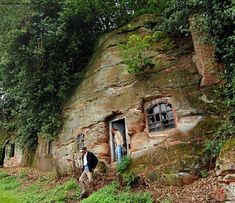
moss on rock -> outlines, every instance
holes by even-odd
[[[189,134],[193,141],[194,140],[202,140],[210,139],[214,138],[212,137],[213,135],[221,124],[220,120],[216,117],[207,117],[197,123],[197,126],[192,129],[189,133]]]
[[[224,156],[225,155],[233,150],[235,150],[235,138],[233,138],[228,140],[227,140],[225,144],[223,146],[220,153],[220,156]]]

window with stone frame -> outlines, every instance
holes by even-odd
[[[77,150],[81,150],[82,148],[82,147],[86,146],[84,144],[84,134],[80,134],[78,135],[77,136]]]
[[[51,155],[53,150],[53,140],[49,140],[48,143],[48,155]]]
[[[160,131],[167,129],[170,129],[175,127],[174,115],[172,109],[172,105],[168,103],[161,102],[153,105],[146,110],[147,111],[147,115],[149,132],[153,132]]]

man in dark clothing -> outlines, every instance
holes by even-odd
[[[79,179],[79,184],[81,188],[81,198],[84,198],[86,195],[86,190],[84,182],[87,176],[89,184],[92,190],[93,190],[93,173],[92,175],[93,169],[97,166],[98,160],[97,158],[92,152],[88,151],[86,147],[83,147],[81,151],[82,153],[82,163],[83,167],[82,168],[82,173]]]

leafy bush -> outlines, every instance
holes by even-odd
[[[122,175],[124,181],[127,186],[131,186],[135,181],[136,179],[136,175],[132,172],[127,172]]]
[[[7,6],[11,12],[6,11],[0,6],[0,15],[1,19],[0,26],[0,52],[1,56],[0,61],[1,93],[5,96],[1,110],[2,127],[17,134],[18,140],[22,147],[35,150],[38,140],[38,136],[43,136],[49,138],[56,137],[63,122],[61,112],[63,104],[74,87],[80,84],[86,72],[86,66],[93,52],[94,46],[100,34],[113,29],[129,20],[137,10],[145,8],[146,4],[145,0],[136,2],[132,0],[124,1],[105,1],[101,0],[93,1],[65,0],[44,0],[39,2],[38,0],[31,0],[26,3],[19,6],[24,8],[20,9],[13,4]],[[10,31],[8,25],[10,21],[15,25],[10,27]],[[25,0],[19,0],[19,2],[25,3]],[[3,36],[6,40],[2,42]],[[8,12],[16,15],[9,15]],[[4,48],[2,51],[2,44]]]
[[[131,157],[129,156],[123,156],[120,163],[117,164],[117,171],[120,173],[124,173],[128,168],[131,164]]]
[[[125,64],[127,65],[127,69],[129,73],[138,73],[143,72],[146,68],[150,67],[152,63],[150,59],[147,57],[145,51],[149,48],[151,44],[150,43],[151,37],[150,35],[142,36],[136,34],[132,34],[134,35],[129,36],[127,44],[119,44],[119,48]]]
[[[218,93],[218,101],[227,105],[227,109],[225,108],[222,116],[226,116],[220,119],[224,121],[224,124],[220,127],[219,132],[212,140],[207,143],[206,150],[213,157],[217,156],[224,141],[229,139],[235,132],[235,80],[235,65],[234,60],[235,50],[234,46],[235,42],[234,23],[234,2],[231,0],[219,1],[221,0],[203,0],[205,1],[197,0],[188,1],[182,0],[170,0],[164,1],[160,0],[161,4],[159,5],[163,5],[162,12],[160,13],[161,19],[160,25],[156,25],[156,29],[170,33],[177,32],[183,35],[189,35],[190,33],[189,18],[193,17],[194,21],[194,26],[196,26],[197,31],[201,31],[206,34],[206,40],[210,42],[215,48],[215,58],[217,62],[224,64],[224,72],[223,74],[224,78],[227,82],[221,85],[223,90]],[[157,11],[158,4],[154,1],[150,0],[149,2]]]
[[[226,142],[228,140],[233,137],[234,137],[235,129],[235,128],[229,120],[225,121],[213,135],[210,139],[206,141],[205,146],[203,150],[203,152],[210,162],[213,162],[218,156],[220,152],[222,147]]]

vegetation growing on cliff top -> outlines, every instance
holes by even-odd
[[[188,1],[182,0],[143,0],[139,1],[131,0],[104,1],[100,0],[83,1],[77,0],[44,0],[40,1],[32,0],[7,0],[0,4],[0,15],[2,20],[0,24],[0,39],[5,39],[0,41],[0,50],[1,58],[0,62],[1,78],[1,122],[5,129],[17,133],[20,144],[26,148],[35,149],[39,135],[50,137],[56,135],[62,122],[61,113],[61,108],[71,89],[82,81],[86,65],[92,53],[94,44],[100,34],[115,28],[126,22],[135,15],[146,12],[158,13],[159,23],[155,28],[156,31],[177,32],[188,35],[189,31],[188,17],[196,13],[200,14],[200,27],[208,33],[208,37],[215,47],[217,60],[225,65],[224,75],[227,80],[226,87],[223,93],[224,101],[230,109],[228,123],[221,132],[226,138],[234,134],[235,118],[235,69],[234,59],[235,51],[234,18],[235,14],[234,3],[230,0],[221,1],[217,0],[192,0]]]
[[[7,20],[1,23],[2,30],[8,26],[8,22],[14,23],[9,31],[2,31],[3,35],[7,35],[8,42],[1,54],[1,78],[2,83],[1,87],[4,98],[2,101],[2,126],[7,130],[11,130],[18,134],[19,141],[24,148],[28,148],[35,149],[39,135],[43,135],[49,137],[56,135],[62,122],[61,115],[61,108],[68,95],[72,87],[79,84],[82,79],[86,65],[92,53],[93,47],[98,36],[102,33],[110,30],[127,21],[137,8],[144,8],[143,1],[112,1],[105,1],[97,0],[89,1],[69,0],[57,1],[59,0],[28,1],[28,4],[18,4],[27,2],[22,0],[17,2],[8,0],[5,4],[0,4],[0,10],[7,8],[11,12],[16,6],[20,13],[12,13]],[[26,14],[18,15],[26,10]],[[13,31],[14,35],[10,35]]]

